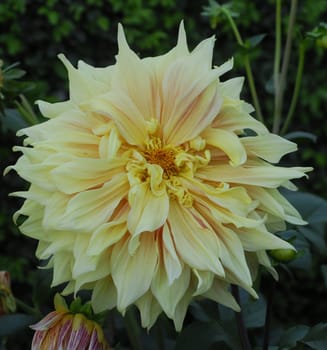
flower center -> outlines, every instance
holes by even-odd
[[[162,147],[162,141],[158,138],[153,138],[146,143],[146,149],[143,154],[148,163],[160,165],[159,166],[163,169],[164,173],[164,177],[169,177],[173,175],[177,175],[179,170],[179,169],[175,162],[177,153],[178,153],[177,149],[171,146],[166,146]]]

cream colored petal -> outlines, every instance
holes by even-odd
[[[112,88],[111,83],[113,70],[115,69],[114,66],[98,67],[94,67],[80,60],[79,62],[78,60],[78,71],[85,76],[91,77],[94,80],[100,82],[104,84],[103,88],[107,88],[108,90]]]
[[[210,181],[231,183],[246,184],[271,188],[275,188],[281,186],[288,180],[305,176],[305,173],[311,171],[313,168],[305,167],[280,167],[261,164],[257,166],[253,165],[253,166],[246,165],[237,167],[232,167],[228,165],[220,165],[203,167],[197,171],[197,177]]]
[[[155,78],[154,68],[149,61],[146,65],[129,47],[126,40],[122,26],[118,25],[118,43],[119,51],[116,57],[117,61],[116,65],[117,69],[114,71],[112,84],[116,89],[120,90],[120,93],[129,96],[130,100],[134,102],[136,108],[146,121],[155,117],[156,113],[157,91],[157,86]],[[130,115],[131,119],[134,116]]]
[[[64,163],[51,171],[51,177],[54,183],[60,191],[69,194],[80,192],[102,184],[110,180],[116,175],[124,173],[124,166],[126,162],[124,159],[115,159],[107,160],[103,159],[77,158],[69,162]]]
[[[153,326],[162,310],[162,309],[150,291],[146,293],[140,298],[135,302],[140,312],[141,320],[142,327],[147,328],[147,331],[148,330]]]
[[[129,188],[126,175],[122,174],[115,177],[100,188],[86,191],[76,194],[68,203],[64,214],[57,223],[57,227],[61,229],[69,229],[78,230],[84,232],[91,232],[101,225],[107,222],[122,199],[127,195]]]
[[[34,149],[27,150],[27,148],[21,148],[24,152],[24,156],[20,157],[15,165],[6,170],[14,169],[21,177],[45,190],[50,191],[55,191],[56,187],[50,180],[49,174],[54,168],[63,163],[71,160],[71,156],[61,153],[52,155],[47,152],[44,152]],[[44,158],[39,160],[38,158]]]
[[[73,277],[75,280],[75,294],[81,289],[93,289],[95,285],[96,281],[100,280],[107,277],[110,273],[110,255],[108,251],[98,256],[96,261],[94,263],[94,256],[90,257],[86,254],[83,258],[82,253],[78,261],[76,258],[73,271]],[[79,264],[80,265],[86,264],[84,268],[80,267],[74,267]],[[76,270],[79,269],[79,271]]]
[[[99,313],[104,311],[109,310],[115,307],[117,303],[117,292],[114,284],[111,277],[107,275],[107,277],[97,281],[93,290],[92,295],[91,302],[95,313]]]
[[[222,93],[222,94],[230,99],[240,99],[240,94],[242,90],[244,82],[244,77],[236,77],[223,82],[221,82],[219,86]]]
[[[182,61],[177,63],[169,69],[164,78],[163,85],[163,107],[161,117],[161,122],[163,126],[163,141],[167,144],[179,145],[196,137],[201,131],[207,127],[216,116],[220,110],[222,99],[217,87],[216,81],[219,75],[214,69],[204,73],[198,79],[194,78],[196,74],[190,76],[189,71],[194,70],[194,67],[185,65],[186,62]],[[185,70],[188,69],[188,74]]]
[[[296,225],[303,225],[307,223],[303,220],[302,220],[301,216],[297,210],[287,201],[285,197],[281,195],[277,189],[267,189],[254,186],[248,186],[247,190],[251,197],[259,201],[260,203],[259,209],[261,209],[264,211]]]
[[[76,234],[75,232],[67,231],[48,231],[46,237],[47,241],[49,241],[49,245],[48,248],[42,253],[46,256],[54,255],[61,251],[66,251],[67,253],[72,251],[75,243],[76,238]]]
[[[221,248],[221,260],[224,267],[226,269],[233,272],[234,275],[246,285],[252,286],[252,281],[251,276],[245,259],[244,250],[240,240],[237,234],[230,229],[224,226],[217,223],[215,227],[220,240]]]
[[[270,233],[266,230],[264,226],[254,229],[248,230],[244,230],[240,229],[238,232],[238,236],[245,251],[255,251],[273,249],[296,249],[292,245],[276,236],[274,234]]]
[[[213,281],[214,279],[214,275],[212,272],[208,271],[202,271],[194,269],[192,271],[196,277],[198,282],[197,281],[197,286],[195,291],[193,294],[193,296],[201,295],[207,292],[212,286]]]
[[[199,223],[191,214],[188,210],[182,207],[175,201],[171,201],[168,220],[171,232],[173,236],[177,252],[185,262],[187,264],[192,268],[211,271],[220,276],[224,276],[224,270],[219,260],[220,256],[219,242],[213,231],[208,228],[201,227]]]
[[[72,197],[68,195],[58,192],[55,192],[49,195],[47,202],[45,204],[43,217],[42,224],[45,229],[56,230],[58,229],[58,222],[60,222],[65,213],[67,205],[69,201]]]
[[[228,289],[229,288],[229,284],[223,281],[216,279],[215,279],[210,290],[209,290],[203,295],[206,297],[234,310],[234,311],[238,312],[242,309],[240,307]]]
[[[102,225],[93,233],[90,239],[89,244],[87,251],[87,255],[97,255],[101,253],[109,247],[118,242],[127,232],[126,219],[124,219],[109,222]]]
[[[226,184],[223,186],[215,187],[211,184],[206,183],[195,178],[187,178],[183,180],[183,184],[190,192],[196,199],[200,196],[205,197],[209,205],[210,202],[214,207],[221,207],[227,209],[231,212],[237,215],[246,217],[249,212],[254,209],[254,204],[251,198],[244,187],[230,187]]]
[[[69,83],[70,99],[75,103],[79,103],[89,99],[106,91],[108,87],[103,82],[95,80],[88,72],[82,71],[75,68],[72,65],[63,54],[59,54],[58,57],[64,64],[68,72],[69,79]]]
[[[175,311],[177,305],[184,295],[186,291],[189,287],[190,277],[190,269],[185,266],[180,276],[171,283],[169,283],[166,272],[163,266],[159,265],[152,282],[151,286],[151,290],[153,294],[169,318],[173,318]]]
[[[266,252],[264,250],[262,251],[258,251],[257,254],[258,259],[260,264],[264,266],[266,268],[276,281],[278,280],[278,275],[277,271],[273,268],[270,260]]]
[[[264,222],[266,218],[250,218],[242,215],[238,215],[230,211],[212,204],[206,198],[196,197],[196,201],[194,201],[193,205],[195,209],[201,213],[205,217],[209,223],[215,224],[217,222],[227,224],[233,224],[237,227],[244,227],[251,228],[256,227]]]
[[[163,225],[166,221],[169,209],[169,199],[168,195],[165,191],[162,196],[155,196],[149,187],[149,183],[141,183],[140,185],[136,185],[130,189],[128,199],[130,207],[130,211],[128,216],[127,223],[128,228],[132,235],[137,235],[146,231],[154,231]]]
[[[175,310],[174,318],[173,319],[176,331],[179,332],[182,330],[185,317],[188,307],[191,302],[192,298],[193,289],[189,288],[186,292],[181,300],[178,304]]]
[[[117,91],[112,91],[108,93],[94,98],[83,105],[83,109],[91,111],[107,117],[110,120],[114,121],[120,134],[126,141],[128,143],[132,145],[143,145],[148,137],[145,116],[138,109],[133,100],[125,93]]]
[[[51,286],[51,288],[59,285],[72,279],[72,274],[71,274],[73,262],[72,255],[68,252],[63,251],[59,251],[52,257],[53,265],[53,276]]]
[[[92,256],[86,254],[89,243],[89,236],[86,234],[82,235],[80,234],[76,236],[75,243],[73,247],[74,263],[72,271],[72,275],[74,279],[81,275],[91,271],[95,272],[94,271],[97,265],[99,258],[98,256]]]
[[[108,160],[117,157],[117,153],[121,146],[122,142],[120,135],[116,128],[112,128],[109,135],[104,135],[101,139],[99,145],[99,157]]]
[[[283,156],[288,153],[293,152],[297,150],[297,146],[296,144],[281,137],[277,135],[268,133],[270,134],[248,137],[244,137],[240,139],[246,150],[248,154],[251,154],[263,159],[272,163],[278,163]]]
[[[75,108],[76,108],[73,102],[68,100],[68,101],[54,103],[50,103],[45,101],[37,100],[36,103],[38,106],[43,116],[47,118],[55,118],[57,117],[64,112],[69,111]]]
[[[248,114],[252,111],[251,110],[248,104],[243,101],[239,100],[229,99],[225,97],[220,111],[218,115],[213,122],[212,125],[215,128],[223,129],[227,131],[233,132],[240,133],[245,129],[250,129],[254,131],[259,135],[265,134],[269,132],[267,128],[260,122]]]
[[[163,248],[162,246],[164,264],[167,276],[168,282],[170,284],[179,277],[182,272],[182,263],[177,253],[169,227],[167,223],[165,223],[162,232]]]
[[[140,240],[140,244],[136,252],[132,256],[129,254],[128,247],[129,242],[127,239],[124,243],[122,240],[115,245],[112,252],[111,263],[112,277],[118,292],[118,297],[117,306],[118,310],[124,310],[132,303],[142,296],[150,287],[157,265],[158,253],[153,233],[146,233],[141,235]]]
[[[218,148],[224,151],[230,160],[230,164],[235,167],[245,163],[247,156],[246,151],[242,143],[240,138],[233,133],[230,132],[223,129],[208,128],[200,135],[205,139],[207,144]]]

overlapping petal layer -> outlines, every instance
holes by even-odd
[[[140,310],[143,326],[150,328],[162,310],[174,321],[176,328],[180,330],[189,303],[193,298],[204,296],[237,310],[238,306],[228,290],[231,283],[239,285],[255,296],[252,284],[256,266],[262,263],[276,276],[265,251],[269,249],[288,249],[293,247],[273,234],[274,227],[284,226],[285,221],[297,224],[304,224],[299,214],[278,191],[279,186],[290,187],[290,180],[304,176],[310,168],[287,168],[276,165],[282,156],[297,149],[295,144],[270,133],[265,126],[250,116],[253,107],[238,98],[244,81],[239,77],[221,83],[220,76],[232,68],[232,60],[219,67],[211,67],[214,38],[206,39],[191,52],[187,48],[185,31],[181,23],[177,46],[165,55],[141,59],[129,48],[121,26],[118,35],[119,50],[116,65],[100,69],[80,62],[76,70],[63,55],[59,56],[69,72],[70,100],[54,104],[39,101],[40,110],[49,120],[39,125],[21,130],[18,135],[26,135],[25,146],[15,148],[24,154],[12,168],[32,185],[28,191],[15,193],[26,201],[15,217],[24,214],[27,218],[20,228],[24,234],[39,240],[37,255],[40,259],[47,259],[54,272],[53,286],[68,281],[64,293],[71,293],[83,288],[93,289],[92,303],[96,311],[117,307],[122,313],[134,302]],[[252,130],[251,136],[245,131]]]

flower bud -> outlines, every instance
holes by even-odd
[[[87,316],[77,311],[76,313],[72,312],[67,306],[63,298],[58,294],[55,295],[55,311],[51,312],[36,324],[31,326],[31,327],[35,332],[32,342],[32,350],[64,349],[69,350],[111,350],[104,336],[103,330],[98,323],[93,320],[87,318]],[[74,305],[76,308],[76,303]],[[80,304],[82,308],[84,307]]]
[[[0,271],[0,315],[15,312],[16,308],[16,303],[13,295],[11,291],[10,282],[10,275],[8,271]]]
[[[291,249],[277,249],[275,250],[271,250],[269,251],[269,255],[277,261],[280,262],[285,263],[289,262],[293,260],[297,257],[298,253],[295,250]]]

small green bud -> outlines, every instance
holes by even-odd
[[[275,250],[271,250],[269,251],[269,255],[274,259],[279,262],[286,263],[291,261],[295,259],[297,256],[298,255],[296,251],[292,249],[277,249]]]
[[[316,40],[316,44],[319,48],[320,47],[324,49],[327,49],[327,35],[325,35],[321,37]]]

